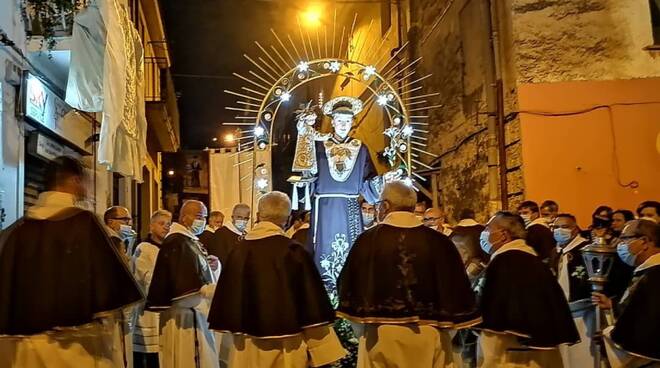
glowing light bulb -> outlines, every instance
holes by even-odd
[[[304,72],[308,71],[309,67],[309,64],[307,62],[301,61],[298,66],[298,71],[300,72]]]
[[[329,66],[329,70],[336,73],[337,72],[341,69],[341,63],[337,61],[332,61]]]
[[[413,184],[413,180],[409,177],[407,177],[401,180],[408,186],[411,186],[412,188]]]
[[[402,130],[402,134],[406,137],[408,137],[412,135],[414,131],[413,127],[409,125],[406,125]]]
[[[228,143],[233,143],[235,140],[236,139],[233,133],[229,133],[224,136],[224,141]]]
[[[174,176],[175,172],[174,170],[170,170],[167,172],[168,176]]]
[[[363,74],[365,79],[367,79],[369,78],[376,73],[376,69],[375,67],[370,65],[370,66],[365,67],[364,72]]]
[[[302,13],[302,17],[304,24],[310,27],[315,27],[319,25],[321,21],[321,9],[317,6],[310,6],[307,10]]]
[[[254,130],[254,134],[256,137],[260,137],[264,135],[265,131],[265,129],[261,126],[256,126]]]
[[[263,190],[267,188],[268,186],[268,180],[264,178],[261,178],[256,181],[256,185],[258,189]]]
[[[389,101],[387,97],[388,96],[383,95],[379,95],[377,98],[377,103],[382,106],[383,106],[387,105],[388,101]]]
[[[280,97],[281,100],[285,102],[288,102],[290,100],[291,96],[292,95],[288,92],[284,92]]]

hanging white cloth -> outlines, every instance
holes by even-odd
[[[106,37],[106,30],[99,7],[99,2],[104,0],[91,0],[88,6],[77,13],[74,19],[71,43],[71,58],[65,100],[67,104],[76,109],[88,112],[101,112],[103,107],[103,89],[104,57]]]
[[[101,3],[100,9],[107,32],[104,60],[104,72],[103,85],[104,91],[103,115],[98,154],[99,163],[106,165],[110,169],[125,176],[132,176],[137,182],[142,182],[142,173],[143,159],[146,153],[146,122],[144,100],[143,50],[139,36],[126,11],[116,0]]]

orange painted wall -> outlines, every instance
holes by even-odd
[[[553,83],[526,84],[519,86],[519,105],[521,113],[522,156],[526,198],[540,202],[546,199],[554,199],[559,203],[561,212],[568,212],[576,215],[581,226],[589,226],[591,213],[598,205],[605,204],[617,209],[621,208],[634,210],[641,201],[651,199],[660,200],[660,152],[656,142],[660,139],[660,78],[634,80],[565,82]],[[557,113],[585,110],[598,105],[611,105],[611,111],[605,108],[570,116],[542,116],[525,112],[544,112]],[[623,185],[635,180],[640,184],[637,188],[625,188],[618,184],[619,179]]]

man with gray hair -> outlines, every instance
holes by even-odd
[[[172,215],[168,210],[157,210],[151,215],[149,233],[146,239],[137,246],[132,260],[135,278],[146,296],[149,289],[157,257],[161,244],[170,230]],[[159,336],[159,329],[158,314],[150,311],[144,311],[144,303],[139,310],[133,338],[134,356],[134,368],[158,368]]]
[[[208,314],[208,306],[215,290],[216,281],[220,271],[220,266],[216,257],[208,255],[198,238],[205,228],[207,212],[206,206],[201,201],[187,200],[181,207],[178,222],[173,223],[159,250],[145,307],[150,311],[159,312],[160,336],[160,368],[219,368],[219,362],[213,333],[209,329],[206,321]]]
[[[338,315],[354,323],[354,328],[359,339],[358,360],[365,363],[360,367],[447,367],[454,366],[449,329],[461,329],[476,325],[480,322],[475,299],[458,251],[448,238],[435,230],[424,226],[421,220],[415,216],[416,192],[401,180],[385,184],[377,209],[379,224],[361,234],[350,252],[338,281],[339,299]]]
[[[245,235],[248,223],[250,219],[251,208],[246,204],[238,204],[233,207],[231,218],[231,221],[225,221],[224,226],[216,230],[207,243],[205,244],[210,254],[217,256],[222,264],[224,264],[229,253],[238,243],[241,236]]]
[[[565,344],[574,344],[580,340],[564,293],[550,270],[541,260],[534,249],[525,242],[526,234],[524,222],[520,216],[507,212],[498,212],[489,222],[481,235],[480,243],[483,250],[491,255],[491,260],[486,270],[481,303],[483,318],[479,347],[478,365],[484,368],[508,366],[522,361],[535,363],[534,367],[564,367],[558,346]]]
[[[274,191],[262,196],[258,202],[257,223],[246,235],[229,255],[219,281],[222,286],[214,297],[208,320],[212,329],[223,333],[229,346],[228,357],[219,357],[230,367],[252,367],[257,361],[260,368],[291,368],[316,367],[330,364],[342,358],[345,353],[332,327],[335,315],[313,260],[302,245],[287,237],[283,229],[291,212],[291,202],[285,193]]]

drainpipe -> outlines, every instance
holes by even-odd
[[[488,205],[489,215],[501,209],[503,204],[500,189],[499,191],[500,178],[498,154],[498,115],[500,115],[498,110],[498,90],[499,71],[497,65],[497,57],[496,38],[497,34],[493,25],[496,24],[497,18],[493,19],[490,0],[481,0],[481,13],[483,18],[483,22],[488,32],[488,42],[484,44],[484,55],[486,55],[487,61],[485,68],[486,85],[487,135],[488,190],[488,197],[489,201]]]

